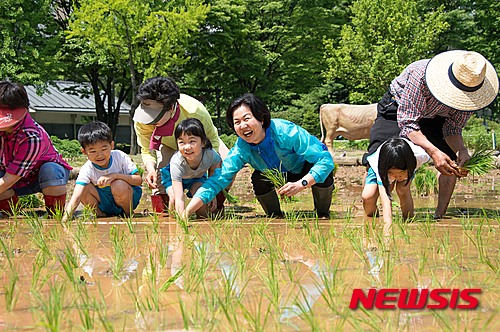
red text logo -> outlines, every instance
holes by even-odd
[[[375,289],[373,288],[368,290],[368,294],[365,294],[362,289],[354,289],[352,295],[349,307],[351,309],[357,309],[360,304],[366,309],[373,309],[374,307],[378,309],[421,309],[425,308],[432,309],[444,309],[448,308],[455,309],[473,309],[478,307],[479,303],[478,299],[470,294],[480,294],[482,289],[431,289]]]

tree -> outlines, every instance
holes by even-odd
[[[399,74],[408,64],[419,59],[431,56],[439,36],[448,26],[445,20],[442,7],[423,13],[419,12],[416,2],[403,0],[357,0],[351,5],[352,17],[351,23],[343,27],[339,47],[335,46],[335,41],[330,39],[326,43],[326,56],[328,64],[327,74],[329,78],[343,80],[349,92],[349,101],[353,103],[370,103],[378,101],[386,90],[391,80]]]
[[[139,103],[135,98],[140,83],[144,77],[175,73],[189,58],[185,56],[186,43],[190,35],[204,19],[209,8],[199,0],[168,2],[149,0],[83,0],[72,15],[67,33],[67,48],[79,51],[75,60],[80,69],[86,73],[92,85],[97,107],[97,117],[104,120],[113,128],[116,124],[120,105],[128,96],[132,101],[131,117]],[[131,144],[136,144],[133,138]]]
[[[185,85],[203,87],[215,91],[220,89],[222,98],[226,104],[232,99],[246,92],[256,93],[265,100],[272,111],[286,110],[293,100],[324,83],[321,73],[326,65],[323,56],[324,51],[323,38],[339,35],[341,24],[346,22],[345,10],[340,4],[344,2],[337,0],[323,1],[289,0],[279,1],[257,0],[209,0],[210,8],[207,19],[200,32],[194,36],[189,49],[192,61],[186,65]]]
[[[62,43],[59,33],[59,28],[53,18],[53,9],[49,0],[1,0],[0,5],[0,78],[9,78],[27,84],[35,84],[40,85],[45,84],[47,79],[55,76],[64,69],[63,64],[53,59],[54,55]]]

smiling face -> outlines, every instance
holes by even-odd
[[[390,168],[388,171],[388,176],[389,182],[397,181],[398,182],[406,181],[408,178],[408,171],[395,168]]]
[[[243,104],[235,110],[233,114],[233,119],[234,129],[237,135],[248,143],[258,144],[264,140],[265,136],[265,130],[263,127],[263,123],[255,118],[250,109],[247,105]]]
[[[90,144],[83,148],[82,147],[82,152],[86,155],[91,162],[102,168],[108,168],[110,159],[111,152],[114,148],[114,142],[101,141],[94,144]]]
[[[192,135],[187,135],[186,133],[182,133],[177,140],[178,148],[181,154],[186,160],[191,167],[195,169],[201,160],[202,155],[202,151],[204,147],[201,137]]]

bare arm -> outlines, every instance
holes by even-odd
[[[9,189],[16,183],[21,179],[21,177],[17,175],[14,175],[9,173],[5,173],[5,175],[1,178],[0,179],[0,195],[2,194]]]
[[[423,135],[421,131],[413,131],[408,133],[408,137],[411,141],[417,145],[421,146],[429,155],[433,159],[435,166],[439,172],[445,175],[455,175],[460,176],[456,163],[447,155],[441,151],[435,146]]]
[[[148,186],[152,189],[156,189],[157,187],[157,183],[158,179],[157,172],[156,163],[153,161],[149,161],[145,163],[146,175],[146,180],[148,184]]]
[[[181,181],[172,180],[172,188],[174,197],[175,207],[176,212],[180,215],[184,212],[185,207],[184,196],[183,185]]]
[[[66,206],[64,215],[62,221],[66,222],[71,219],[74,212],[80,203],[85,189],[85,186],[77,184],[76,184],[72,195],[70,200]],[[91,185],[93,184],[89,184],[87,185]]]
[[[446,136],[445,140],[452,150],[457,153],[457,160],[458,166],[463,166],[464,163],[470,159],[470,156],[467,149],[464,144],[463,137],[460,135],[452,135],[447,137]]]
[[[383,214],[384,228],[389,227],[392,223],[392,203],[388,196],[384,186],[380,185],[378,185],[379,193],[383,211]]]
[[[204,205],[203,201],[200,198],[195,196],[195,197],[192,198],[185,210],[183,215],[184,219],[188,219],[190,215],[196,211]]]
[[[136,173],[137,174],[128,174],[113,173],[102,176],[97,180],[97,185],[100,186],[109,186],[113,180],[122,180],[133,186],[140,186],[142,183],[142,179],[140,175]]]

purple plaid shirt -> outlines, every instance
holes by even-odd
[[[16,125],[13,132],[9,134],[3,131],[0,132],[0,169],[10,174],[19,176],[22,178],[12,187],[17,188],[29,185],[37,181],[38,171],[42,164],[49,162],[55,162],[70,170],[73,168],[64,161],[62,157],[57,151],[45,130],[33,120],[28,113],[25,118],[20,123]]]
[[[418,123],[421,118],[434,118],[438,116],[446,118],[443,128],[443,134],[445,138],[452,135],[460,135],[468,120],[473,114],[473,112],[461,112],[443,104],[434,97],[429,90],[425,82],[425,72],[429,59],[414,62],[407,67],[402,73],[391,82],[390,89],[391,93],[398,104],[397,118],[398,124],[401,130],[400,136],[407,137],[410,132],[421,130]]]

